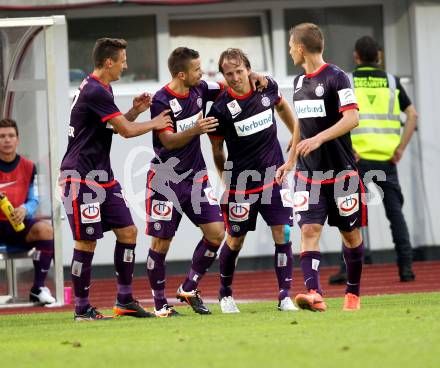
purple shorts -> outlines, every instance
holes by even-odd
[[[283,225],[293,226],[293,203],[291,196],[290,189],[284,189],[275,183],[259,192],[253,193],[251,191],[241,194],[233,191],[225,192],[222,203],[222,209],[228,233],[233,237],[239,237],[244,235],[249,231],[255,231],[258,213],[260,213],[268,226]]]
[[[307,178],[297,173],[295,178],[294,207],[296,215],[296,220],[300,228],[305,224],[319,224],[323,226],[328,217],[328,225],[338,227],[340,231],[351,231],[356,228],[367,226],[367,212],[365,188],[358,174],[353,171],[354,175],[328,180],[324,183]]]
[[[174,183],[171,181],[159,181],[159,177],[153,170],[149,170],[147,178],[146,197],[146,234],[154,237],[167,239],[173,237],[178,228],[183,212],[196,225],[218,222],[223,222],[223,218],[220,207],[211,187],[207,176],[196,180],[183,180],[178,183]]]
[[[27,246],[25,239],[29,233],[31,228],[34,224],[38,222],[38,220],[32,219],[27,219],[23,220],[25,227],[22,231],[16,232],[12,226],[9,221],[0,221],[0,242],[5,243],[9,245],[20,245]],[[28,248],[31,248],[30,244]]]
[[[93,241],[103,237],[103,233],[114,228],[122,228],[130,226],[134,224],[120,184],[115,180],[105,184],[100,184],[83,180],[78,180],[63,182],[63,202],[72,232],[74,240],[88,240]]]

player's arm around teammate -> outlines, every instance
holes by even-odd
[[[278,309],[282,311],[292,311],[296,310],[289,296],[289,292],[292,279],[292,252],[290,238],[290,227],[292,223],[292,208],[288,204],[288,190],[274,184],[271,170],[282,165],[283,161],[282,151],[277,136],[277,126],[274,114],[275,108],[291,133],[295,124],[293,113],[287,102],[280,95],[277,83],[268,77],[268,88],[262,92],[252,90],[249,81],[251,70],[250,61],[242,50],[230,48],[224,51],[219,58],[219,69],[230,87],[216,100],[209,114],[219,119],[219,127],[210,136],[215,165],[221,177],[228,171],[226,190],[222,200],[223,211],[227,229],[227,239],[220,253],[220,305],[223,313],[239,313],[232,295],[232,284],[237,257],[242,249],[247,232],[255,230],[258,213],[262,216],[271,230],[274,243],[274,267],[278,281]],[[258,174],[250,184],[246,178],[247,173]],[[225,141],[228,149],[228,161],[226,161],[224,147]]]
[[[183,147],[187,144],[196,136],[204,134],[215,131],[217,125],[218,127],[217,119],[211,117],[203,118],[202,113],[200,113],[199,118],[196,123],[193,127],[182,132],[175,133],[168,130],[165,130],[159,133],[159,138],[164,147],[169,150],[178,149]]]
[[[153,130],[161,130],[172,126],[172,120],[168,114],[169,110],[164,111],[159,115],[149,121],[137,123],[134,122],[139,114],[149,109],[151,105],[151,94],[144,93],[134,98],[133,103],[133,107],[126,114],[118,116],[109,120],[109,122],[113,127],[116,132],[125,138],[130,138],[145,134]]]

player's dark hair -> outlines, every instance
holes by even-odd
[[[367,35],[360,38],[356,41],[355,46],[355,51],[363,63],[377,63],[379,58],[379,52],[380,48],[378,42],[372,37]]]
[[[110,58],[116,62],[119,57],[120,50],[125,50],[127,46],[127,42],[123,39],[103,38],[99,38],[96,42],[92,53],[94,66],[98,68],[102,68],[106,59]]]
[[[184,72],[188,71],[190,62],[195,59],[198,59],[200,56],[198,51],[185,47],[179,47],[174,50],[170,55],[168,59],[168,67],[171,74],[173,78],[176,77],[179,72]]]
[[[322,53],[324,48],[324,36],[322,30],[316,24],[310,23],[301,23],[291,28],[290,32],[290,36],[293,37],[293,41],[296,43],[302,44],[308,52],[313,53]]]
[[[6,118],[0,120],[0,128],[14,128],[17,136],[19,135],[18,128],[16,121],[12,119]]]
[[[223,51],[219,58],[218,65],[219,70],[222,74],[223,72],[222,64],[224,63],[225,59],[230,60],[242,61],[247,69],[251,69],[251,65],[249,60],[247,56],[241,49],[235,48],[228,48],[227,50]]]

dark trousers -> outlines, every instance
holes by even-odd
[[[360,174],[366,185],[370,181],[374,182],[377,186],[381,188],[384,194],[383,202],[385,209],[387,219],[388,218],[397,256],[397,263],[400,275],[405,274],[412,271],[412,248],[409,236],[408,228],[402,210],[404,200],[398,178],[397,166],[391,162],[360,160],[358,166]],[[382,170],[386,175],[386,181],[378,181],[376,177],[371,178],[368,174],[366,179],[365,174],[371,170]]]

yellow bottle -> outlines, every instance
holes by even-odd
[[[0,197],[0,208],[7,218],[16,232],[22,231],[25,227],[24,223],[22,222],[18,224],[14,222],[11,218],[12,215],[14,211],[14,208],[11,203],[6,196],[2,196],[4,197]]]

